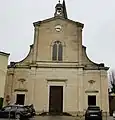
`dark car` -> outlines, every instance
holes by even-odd
[[[29,114],[28,109],[23,106],[19,105],[10,105],[3,107],[0,111],[0,118],[14,118],[19,120],[21,118],[29,118],[30,116],[30,112]]]
[[[31,115],[31,117],[35,116],[36,114],[33,104],[25,106],[29,111]]]
[[[96,120],[102,120],[102,110],[100,110],[100,107],[96,106],[89,106],[86,111],[85,116],[85,120],[93,120],[91,119]]]

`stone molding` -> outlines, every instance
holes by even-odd
[[[26,89],[18,88],[13,90],[15,91],[13,92],[18,92],[16,91],[21,92],[28,92],[28,90]]]

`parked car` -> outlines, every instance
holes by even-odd
[[[31,114],[29,113],[27,108],[23,106],[19,105],[10,105],[3,107],[0,111],[0,118],[14,118],[18,120],[22,118],[29,118]]]
[[[35,116],[36,114],[33,104],[25,106],[29,111],[31,115],[31,117]]]
[[[86,111],[85,114],[85,120],[93,120],[91,119],[95,120],[93,119],[98,120],[102,120],[102,110],[100,110],[100,107],[96,106],[89,106]]]

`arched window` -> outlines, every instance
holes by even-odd
[[[63,48],[62,44],[59,44],[58,47],[58,60],[61,61],[62,61],[62,52]]]
[[[53,48],[53,53],[52,58],[53,60],[57,60],[57,45],[58,44],[54,43]]]
[[[52,60],[62,61],[63,51],[63,47],[61,42],[59,41],[55,41],[53,45],[52,54]]]

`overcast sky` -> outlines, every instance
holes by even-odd
[[[115,8],[115,0],[65,0],[66,2],[68,17],[73,20],[84,23],[83,38],[83,43],[87,48],[87,54],[92,61],[99,63],[105,63],[105,65],[110,67],[111,68],[115,68],[115,12],[114,14]],[[28,54],[29,50],[29,46],[33,43],[34,31],[33,22],[45,19],[51,17],[53,17],[55,9],[55,6],[58,1],[59,0],[6,0],[0,0],[0,51],[2,51],[10,53],[9,63],[11,61],[19,61],[23,59]]]

